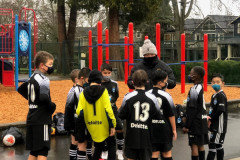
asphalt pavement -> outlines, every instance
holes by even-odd
[[[240,160],[240,112],[238,111],[234,111],[233,113],[229,113],[228,130],[228,131],[226,135],[224,146],[225,154],[225,160]],[[68,151],[70,143],[70,138],[67,136],[52,136],[51,145],[51,149],[49,153],[48,160],[68,160]],[[177,141],[174,142],[173,153],[173,159],[176,160],[190,160],[191,155],[190,151],[190,147],[188,145],[188,140],[187,135],[182,133],[180,128],[179,130],[178,128],[178,137]],[[25,150],[25,146],[23,145],[16,145],[13,147],[3,147],[3,145],[0,145],[0,160],[26,160],[28,156],[29,152]],[[205,146],[206,153],[207,155],[208,147],[209,146]]]

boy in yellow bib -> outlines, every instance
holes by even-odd
[[[115,132],[116,122],[110,102],[108,92],[106,88],[100,85],[102,80],[102,74],[98,70],[94,70],[90,73],[88,81],[90,85],[80,94],[78,106],[76,112],[80,121],[77,122],[82,123],[76,125],[78,132],[78,140],[80,144],[78,150],[78,160],[86,159],[86,151],[87,139],[91,137],[94,142],[95,148],[94,154],[93,156],[93,160],[98,160],[100,157],[105,142],[109,144],[109,148],[113,148],[113,151],[109,151],[112,157],[108,157],[109,160],[114,159],[115,160],[116,156],[116,147],[110,147],[116,145],[115,136],[114,138]],[[84,126],[86,126],[87,132],[85,132]]]

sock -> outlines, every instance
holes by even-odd
[[[117,146],[118,150],[122,150],[123,148],[124,142],[124,138],[123,133],[117,133],[116,139],[117,143]]]
[[[216,152],[209,151],[208,153],[207,160],[214,160],[216,153]]]
[[[200,160],[198,158],[200,157],[196,156],[192,156],[192,160]]]
[[[166,157],[168,158],[164,158],[163,160],[173,160],[172,157]]]
[[[217,160],[223,160],[224,158],[224,150],[222,146],[220,147],[222,148],[217,148]]]
[[[86,152],[85,151],[81,151],[77,150],[77,160],[86,160]]]
[[[92,158],[92,143],[93,142],[89,141],[87,143],[86,151],[88,159],[89,160],[93,159]]]
[[[151,160],[158,160],[158,158],[151,158]]]
[[[205,151],[199,151],[199,160],[205,160]]]
[[[163,160],[164,160],[164,158],[161,152],[160,153],[160,159]]]
[[[73,144],[71,144],[69,150],[69,154],[70,160],[76,160],[77,156],[77,146]]]

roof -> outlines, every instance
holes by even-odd
[[[237,16],[233,16],[221,15],[208,15],[208,16],[204,18],[200,24],[195,28],[195,30],[201,26],[201,25],[209,19],[216,23],[216,25],[217,25],[221,28],[226,32],[232,32],[233,30],[233,26],[231,24],[232,21],[237,18]]]
[[[185,20],[184,29],[186,31],[192,31],[200,24],[203,19],[187,19]]]
[[[234,37],[230,38],[217,42],[217,44],[240,44],[240,37]]]
[[[240,18],[240,16],[238,16],[238,17],[234,19],[231,23],[231,24],[235,24],[233,23]]]

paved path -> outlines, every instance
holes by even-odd
[[[237,112],[229,114],[228,133],[227,133],[224,146],[225,150],[225,160],[240,160],[240,126],[239,128],[240,122],[240,112]],[[52,138],[51,145],[51,149],[49,153],[48,160],[68,160],[68,150],[70,142],[70,140],[68,136],[53,136]],[[178,131],[178,139],[175,143],[174,141],[173,154],[173,159],[176,160],[190,160],[191,155],[190,152],[190,147],[188,146],[188,142],[187,135],[183,134],[182,133],[180,129]],[[17,145],[14,147],[3,147],[0,143],[0,159],[3,160],[26,160],[28,156],[29,152],[24,150],[24,145]],[[205,147],[207,153],[209,147]]]

